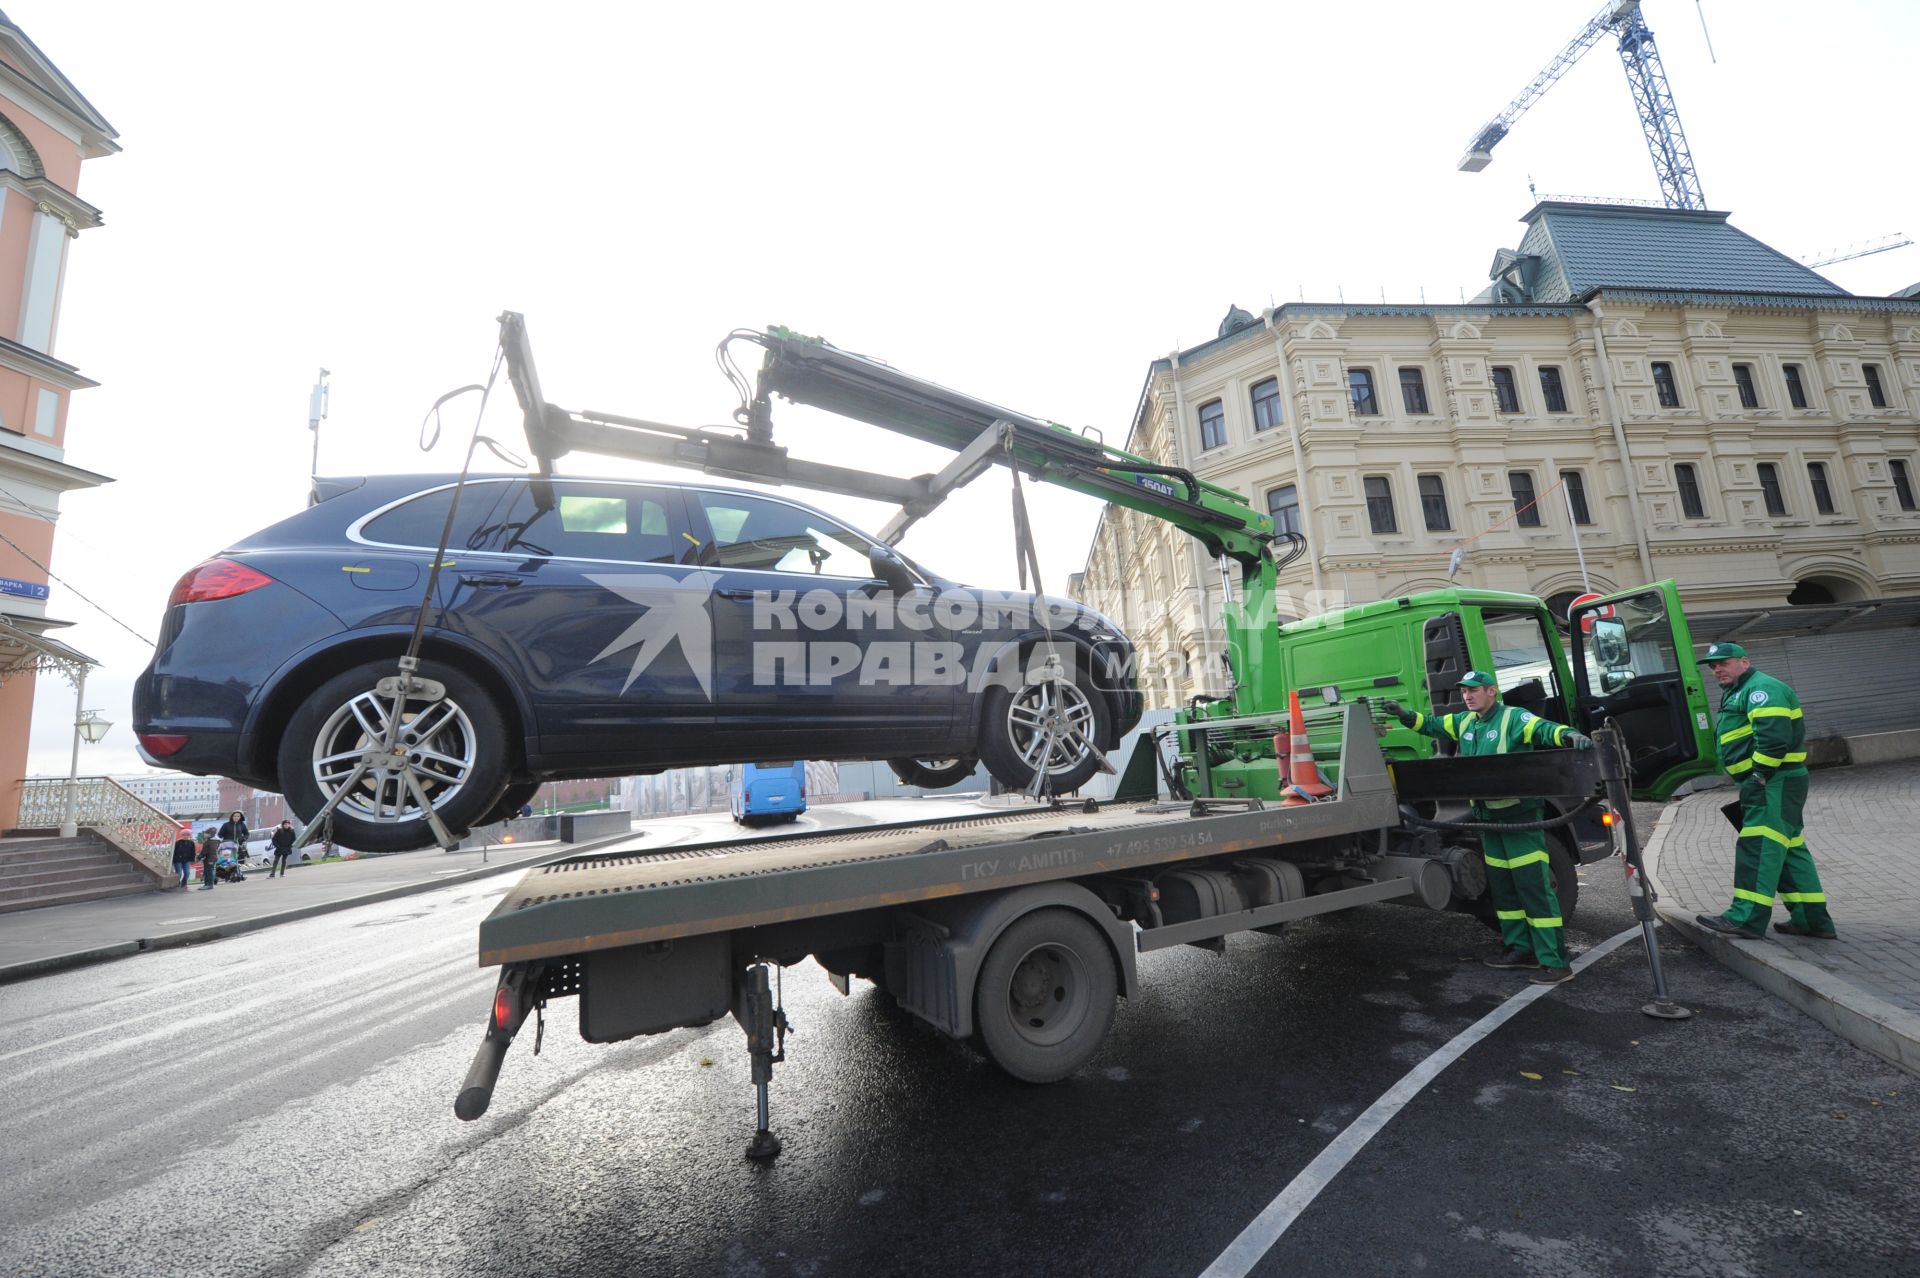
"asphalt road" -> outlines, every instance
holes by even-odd
[[[0,1070],[10,1085],[0,1138],[0,1272],[33,1275],[1200,1274],[1304,1167],[1399,1078],[1525,982],[1478,965],[1489,935],[1467,918],[1386,905],[1232,941],[1224,957],[1189,948],[1144,957],[1142,996],[1123,1006],[1105,1049],[1079,1076],[1048,1088],[1018,1085],[862,986],[844,999],[810,965],[788,973],[789,1060],[776,1069],[772,1117],[787,1151],[770,1166],[741,1158],[754,1118],[742,1036],[732,1022],[601,1048],[578,1040],[571,1003],[556,1004],[540,1057],[523,1033],[483,1120],[457,1123],[450,1104],[479,1037],[493,981],[473,965],[474,927],[509,882],[501,879],[0,988]],[[1436,1078],[1334,1177],[1253,1269],[1258,1274],[1910,1274],[1920,1250],[1920,1124],[1914,1082],[1666,937],[1669,982],[1697,1017],[1675,1025],[1642,1017],[1647,972],[1632,943],[1525,1009]],[[1630,926],[1616,861],[1589,868],[1575,942],[1588,947]]]

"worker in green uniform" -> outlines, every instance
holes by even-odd
[[[1537,984],[1555,984],[1572,978],[1571,964],[1562,940],[1562,921],[1543,831],[1482,832],[1480,834],[1490,887],[1505,948],[1500,955],[1482,961],[1492,968],[1541,969],[1530,979]],[[1405,726],[1435,738],[1458,742],[1458,754],[1466,757],[1502,755],[1519,750],[1561,747],[1592,749],[1592,739],[1572,728],[1542,719],[1523,709],[1501,704],[1497,685],[1491,673],[1471,670],[1458,684],[1467,710],[1443,715],[1424,715],[1387,700],[1383,707]],[[1474,822],[1531,823],[1545,819],[1545,804],[1540,799],[1475,800],[1471,812]]]
[[[1781,933],[1823,939],[1838,937],[1803,831],[1803,810],[1809,786],[1803,712],[1792,687],[1754,668],[1744,648],[1735,642],[1714,643],[1701,659],[1723,689],[1716,727],[1720,768],[1738,783],[1741,823],[1736,843],[1733,903],[1722,915],[1697,915],[1700,925],[1718,933],[1764,940],[1776,898],[1787,907],[1791,920],[1774,924]]]

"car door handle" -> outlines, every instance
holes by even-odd
[[[756,592],[750,588],[725,588],[712,591],[715,596],[725,599],[739,601],[751,601],[755,596]]]
[[[524,579],[518,576],[503,574],[463,574],[460,579],[462,584],[477,587],[497,587],[508,588],[520,586]]]

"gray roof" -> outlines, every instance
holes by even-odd
[[[1578,300],[1604,288],[1642,288],[1666,290],[1845,296],[1847,292],[1802,264],[1728,224],[1727,213],[1628,206],[1542,202],[1522,219],[1529,226],[1518,252],[1539,258],[1528,301],[1552,303]]]

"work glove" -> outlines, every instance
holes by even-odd
[[[1415,714],[1408,710],[1395,700],[1389,699],[1382,702],[1382,708],[1404,726],[1412,727],[1415,721]]]
[[[1584,751],[1594,749],[1594,743],[1592,739],[1584,734],[1575,731],[1568,734],[1565,743],[1577,750]]]

